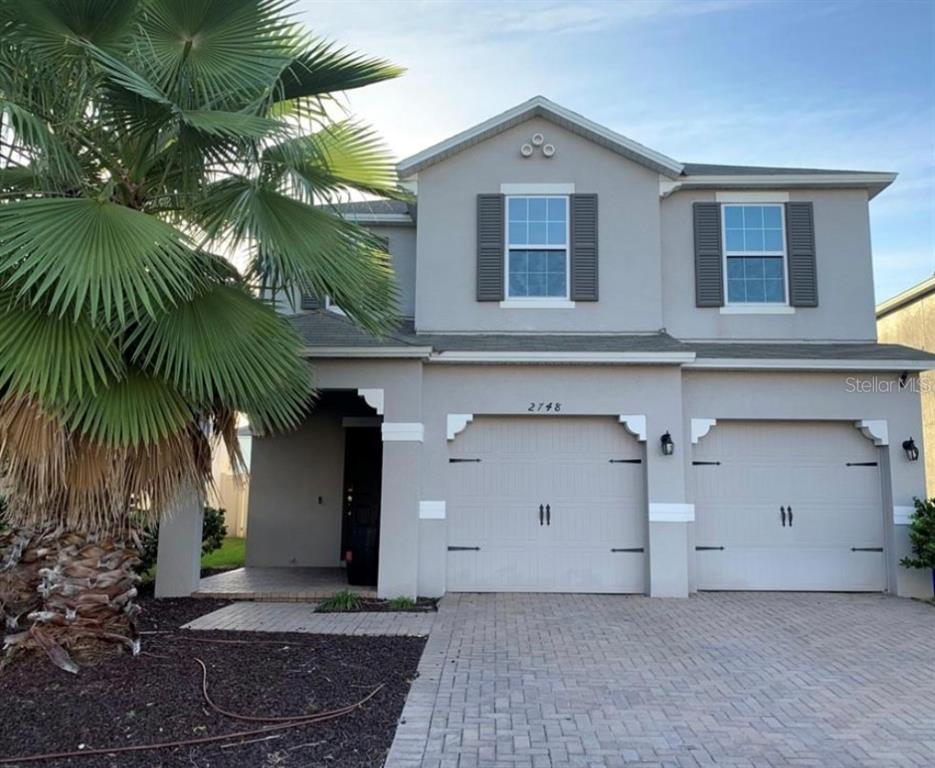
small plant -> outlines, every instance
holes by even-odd
[[[920,569],[932,569],[933,581],[933,592],[935,592],[935,498],[923,500],[924,499],[914,498],[915,512],[911,519],[909,533],[913,556],[901,559],[902,567]]]
[[[389,606],[392,611],[411,611],[416,609],[416,602],[407,596],[399,596],[389,600]]]
[[[335,594],[321,602],[316,610],[319,612],[350,612],[358,610],[361,604],[361,599],[358,594],[349,590],[344,590]]]

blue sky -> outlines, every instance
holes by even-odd
[[[350,94],[348,108],[376,126],[399,157],[407,156],[539,93],[681,161],[826,167],[900,172],[897,182],[870,204],[877,300],[891,296],[935,273],[935,0],[888,0],[881,2],[802,0],[637,0],[633,2],[551,2],[544,0],[445,2],[376,0],[329,2],[299,0],[300,19],[314,31],[363,52],[383,56],[409,69],[401,79]]]

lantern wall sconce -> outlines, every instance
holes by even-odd
[[[908,461],[917,461],[919,458],[919,449],[912,437],[902,442],[902,447],[906,454]]]
[[[674,442],[668,430],[660,437],[661,448],[663,455],[668,456],[673,455],[675,446]]]

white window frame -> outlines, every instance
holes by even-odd
[[[726,199],[721,202],[720,209],[721,239],[723,274],[724,306],[720,307],[721,314],[791,314],[796,311],[789,303],[788,253],[785,210],[784,202],[775,198],[769,199],[758,198],[750,199],[741,198],[737,200]],[[784,299],[780,301],[748,302],[731,302],[729,298],[728,281],[728,258],[733,257],[743,257],[760,258],[781,256],[782,262]],[[780,209],[782,236],[782,249],[778,251],[728,251],[727,244],[726,209],[730,207],[753,207],[776,206]]]
[[[500,302],[500,308],[521,309],[533,308],[538,309],[561,309],[574,308],[576,302],[570,301],[571,270],[570,255],[571,251],[570,234],[570,193],[557,193],[546,191],[533,191],[529,190],[505,195],[504,207],[505,211],[504,222],[504,300]],[[509,205],[511,200],[518,198],[527,199],[531,198],[562,199],[565,205],[565,246],[559,247],[554,245],[522,244],[511,245],[509,233]],[[509,271],[511,250],[525,250],[556,251],[563,248],[565,252],[565,296],[521,297],[523,296],[510,296]]]

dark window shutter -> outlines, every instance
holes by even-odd
[[[813,204],[809,202],[788,202],[786,206],[786,228],[788,259],[789,293],[790,305],[797,307],[818,307],[817,271],[814,226]]]
[[[477,263],[476,288],[478,301],[501,301],[504,297],[504,251],[505,245],[504,194],[478,194],[477,199]]]
[[[696,307],[719,307],[724,305],[723,263],[722,257],[720,207],[719,203],[705,202],[693,203],[696,301]]]
[[[571,267],[570,298],[575,301],[598,301],[598,198],[596,194],[571,194],[570,201],[570,228],[571,248],[570,261]]]

